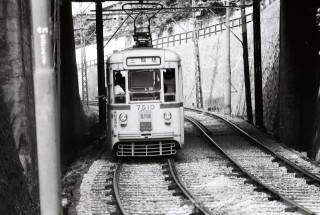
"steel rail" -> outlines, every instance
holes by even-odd
[[[185,116],[186,121],[187,120],[196,126],[207,138],[229,161],[244,173],[247,177],[252,179],[255,183],[262,187],[272,194],[277,197],[281,200],[286,204],[291,205],[296,208],[297,211],[303,214],[313,215],[317,215],[316,214],[310,210],[291,200],[278,192],[274,189],[266,185],[257,178],[243,168],[238,162],[233,159],[231,155],[230,155],[224,150],[207,134],[206,129],[201,123],[191,117]]]
[[[168,159],[168,163],[171,174],[175,182],[184,194],[196,207],[202,214],[208,215],[212,215],[213,213],[206,207],[193,196],[186,188],[183,182],[181,181],[176,169],[174,165],[174,159]]]
[[[113,187],[115,195],[116,200],[119,208],[122,214],[125,215],[129,215],[125,209],[124,208],[121,201],[120,197],[120,193],[118,187],[119,176],[122,166],[122,161],[123,160],[119,159],[117,164],[116,169],[114,173],[113,180]]]
[[[254,143],[257,144],[270,154],[274,156],[281,161],[285,163],[292,168],[293,168],[306,176],[313,180],[320,185],[320,177],[317,176],[302,168],[286,158],[275,152],[268,147],[264,145],[256,139],[250,135],[242,129],[233,123],[226,119],[218,115],[211,112],[196,109],[188,108],[184,108],[186,109],[194,111],[202,112],[217,118],[223,121],[240,132],[240,133]]]

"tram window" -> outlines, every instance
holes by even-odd
[[[114,97],[115,103],[126,103],[126,93],[125,78],[121,71],[114,71]]]
[[[164,101],[167,102],[175,101],[176,92],[175,79],[175,70],[173,69],[165,69],[167,70],[163,73],[164,85]]]
[[[136,70],[138,71],[130,71],[129,74],[129,80],[130,100],[132,101],[153,100],[160,100],[160,71],[158,70],[144,70],[140,71]]]
[[[160,74],[159,70],[145,70],[141,71],[131,71],[129,74],[129,87],[130,91],[142,91],[159,90],[160,88]]]

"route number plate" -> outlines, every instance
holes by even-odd
[[[142,131],[146,131],[144,130],[148,131],[152,130],[151,121],[151,111],[139,111],[140,125],[140,130]]]

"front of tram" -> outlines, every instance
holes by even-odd
[[[180,59],[178,55],[171,51],[160,49],[155,49],[149,44],[145,45],[146,37],[139,35],[135,35],[136,45],[133,49],[123,51],[112,56],[108,59],[109,77],[108,83],[110,95],[108,108],[109,126],[109,142],[112,143],[112,148],[117,156],[151,156],[174,155],[183,143],[183,118],[182,87],[179,79],[181,75]],[[138,40],[142,37],[142,42]],[[151,41],[149,37],[146,41]]]

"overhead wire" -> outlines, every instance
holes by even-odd
[[[105,47],[111,40],[118,31],[128,19],[130,16],[131,14],[132,16],[132,12],[129,16],[128,14],[125,20],[124,20],[114,33],[109,39],[107,42],[104,46]]]

